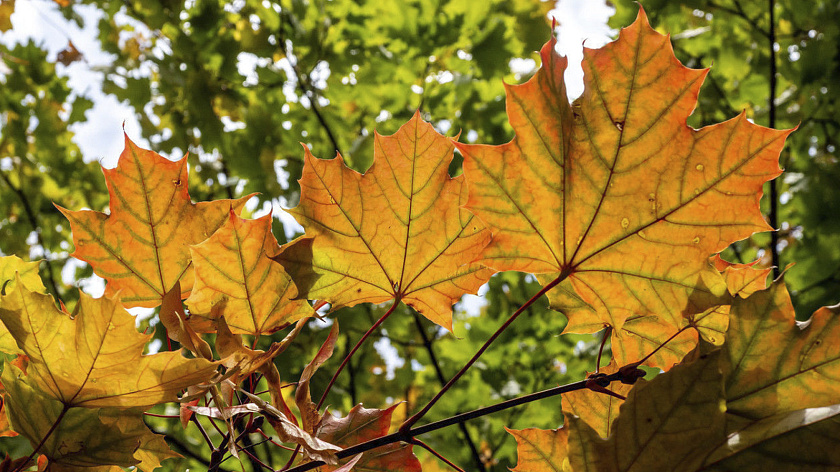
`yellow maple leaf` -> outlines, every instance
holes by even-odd
[[[271,231],[271,214],[255,220],[242,219],[231,210],[228,220],[209,239],[191,248],[196,280],[192,293],[186,302],[192,316],[191,325],[198,330],[205,332],[214,330],[213,320],[223,315],[232,333],[259,335],[274,332],[297,320],[314,315],[314,309],[304,300],[292,300],[298,296],[298,290],[283,267],[270,259],[281,251]]]
[[[29,358],[27,377],[29,382],[67,406],[102,407],[116,407],[123,408],[148,406],[177,399],[176,394],[186,387],[206,381],[215,373],[216,364],[203,359],[187,359],[177,352],[167,352],[150,355],[141,355],[151,336],[138,333],[135,328],[135,319],[122,306],[119,301],[105,297],[95,299],[81,292],[79,301],[72,314],[59,310],[50,296],[31,291],[17,280],[0,299],[0,318],[16,341],[19,347]]]

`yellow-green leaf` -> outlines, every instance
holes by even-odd
[[[104,407],[118,407],[122,408],[148,406],[177,399],[177,393],[186,387],[206,381],[214,374],[216,365],[204,359],[187,359],[175,351],[142,356],[144,348],[152,336],[138,333],[135,328],[135,320],[118,301],[106,297],[95,299],[83,293],[72,315],[57,308],[49,295],[29,291],[23,284],[16,282],[0,300],[0,316],[21,349],[30,358],[27,370],[29,382],[67,406]]]
[[[724,437],[725,413],[722,375],[719,369],[719,351],[689,364],[682,364],[631,390],[613,425],[611,436],[605,439],[576,416],[565,414],[565,423],[569,429],[569,456],[574,471],[626,472],[694,471],[702,462],[707,450],[712,448],[716,441]]]
[[[38,268],[39,262],[26,262],[15,255],[0,257],[0,283],[3,293],[8,285],[15,281],[16,273],[20,278],[21,282],[31,291],[42,293],[46,293],[46,289],[38,273]],[[15,355],[23,353],[18,348],[16,343],[13,338],[4,325],[0,322],[0,352]]]
[[[760,291],[745,299],[737,298],[733,305],[727,343],[725,368],[727,407],[734,414],[748,418],[761,418],[785,412],[840,403],[840,391],[836,385],[840,375],[840,306],[821,308],[806,322],[796,322],[791,299],[781,279],[766,290]]]
[[[128,467],[141,462],[134,455],[147,436],[153,435],[145,426],[139,413],[127,413],[119,420],[129,427],[124,430],[113,424],[107,424],[102,417],[103,413],[110,422],[118,413],[101,409],[76,408],[68,407],[47,393],[28,383],[28,379],[16,368],[7,366],[2,375],[3,382],[7,387],[7,399],[9,417],[15,430],[28,439],[34,448],[49,434],[50,435],[38,451],[49,459],[51,466],[61,470],[112,465]],[[59,424],[50,432],[57,420]]]
[[[255,220],[242,219],[231,210],[228,220],[209,239],[191,248],[196,280],[192,293],[186,302],[193,317],[191,324],[199,331],[212,331],[213,320],[223,315],[233,333],[259,335],[272,333],[299,319],[314,315],[314,309],[304,300],[294,300],[298,295],[298,290],[283,267],[270,259],[281,251],[271,231],[271,214]]]
[[[510,470],[514,472],[572,472],[568,457],[568,430],[563,428],[552,430],[545,430],[534,428],[529,428],[521,430],[506,428],[508,432],[516,438],[517,446],[517,466]]]

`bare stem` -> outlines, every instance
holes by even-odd
[[[475,410],[421,426],[416,428],[403,430],[362,443],[345,449],[336,453],[339,459],[347,458],[379,447],[398,442],[413,443],[413,437],[432,432],[456,424],[528,403],[577,390],[586,389],[588,380],[583,380],[574,383],[545,390],[509,400],[487,407]],[[319,461],[314,461],[291,468],[288,472],[303,472],[314,469],[325,464]],[[606,376],[602,380],[605,384],[622,379],[623,373],[617,372]]]
[[[410,442],[423,448],[440,460],[452,468],[459,472],[465,472],[463,469],[453,463],[445,457],[421,440],[417,438],[412,438]]]
[[[420,317],[415,311],[413,313],[415,324],[421,336],[422,340],[438,379],[441,385],[445,385],[448,381],[444,375],[441,367],[432,347],[432,342],[427,335],[425,329],[422,324]],[[467,445],[470,450],[474,462],[478,471],[482,472],[487,471],[468,429],[464,423],[459,423],[459,427],[465,439]]]
[[[508,320],[486,341],[476,353],[442,388],[419,412],[415,414],[403,423],[400,428],[400,432],[407,433],[415,423],[427,413],[432,407],[467,371],[487,349],[498,336],[508,328],[519,316],[522,313],[543,295],[557,285],[569,275],[570,270],[564,270],[559,276],[540,290],[510,316]]]
[[[393,304],[383,316],[368,329],[345,357],[341,364],[332,377],[321,397],[316,407],[320,409],[337,378],[349,362],[351,358],[369,336],[392,314],[399,303],[399,299],[395,299]]]

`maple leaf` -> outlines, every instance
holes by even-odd
[[[0,318],[15,339],[19,347],[29,358],[27,377],[32,385],[51,395],[66,406],[103,407],[118,407],[123,408],[147,406],[177,399],[176,394],[182,389],[209,379],[215,372],[216,364],[203,359],[187,359],[175,351],[142,356],[144,347],[152,336],[138,333],[135,328],[135,319],[122,306],[119,301],[106,297],[95,299],[83,293],[72,315],[56,308],[52,298],[48,295],[31,291],[18,280],[0,299]]]
[[[729,293],[734,296],[736,295],[745,298],[757,291],[767,289],[767,279],[773,268],[754,268],[759,261],[755,261],[747,264],[741,264],[731,263],[722,259],[719,254],[712,257],[712,263],[717,270],[721,272],[725,280]]]
[[[717,351],[703,360],[675,367],[668,372],[631,390],[614,423],[611,436],[605,439],[578,417],[565,413],[564,427],[569,429],[568,451],[572,469],[576,471],[607,471],[614,472],[679,470],[684,471],[696,470],[704,458],[704,450],[697,445],[711,443],[724,436],[725,418],[724,410],[723,377],[720,371]]]
[[[738,299],[733,303],[730,328],[725,349],[725,364],[727,407],[729,412],[744,418],[757,418],[809,408],[829,406],[840,403],[840,393],[837,388],[836,379],[840,378],[840,351],[836,342],[840,337],[840,306],[821,308],[806,322],[796,322],[793,305],[783,282],[779,280],[768,289],[755,293],[747,299]]]
[[[325,441],[347,448],[388,434],[393,412],[398,405],[394,405],[384,410],[363,408],[362,404],[357,404],[350,411],[346,417],[337,418],[329,414],[324,416],[317,428],[317,437]],[[420,472],[421,466],[418,460],[412,451],[413,445],[393,443],[382,447],[377,448],[350,459],[357,461],[352,470],[357,471],[383,471]],[[332,466],[321,466],[318,470],[322,472],[337,472],[340,467]]]
[[[48,394],[29,384],[28,379],[16,367],[8,367],[2,374],[4,384],[9,385],[9,414],[15,428],[35,447],[46,437],[38,451],[49,459],[51,470],[77,470],[112,465],[128,467],[136,465],[141,470],[150,472],[160,465],[159,461],[168,457],[179,457],[166,446],[162,436],[154,434],[144,425],[141,412],[132,412],[107,408],[69,408]]]
[[[284,265],[305,297],[329,301],[336,308],[365,302],[381,303],[395,298],[414,308],[432,321],[451,330],[451,305],[465,293],[474,293],[489,278],[493,271],[473,262],[490,239],[490,234],[474,216],[459,207],[466,201],[463,177],[449,178],[448,166],[453,156],[453,144],[416,115],[392,136],[375,135],[374,165],[363,175],[347,168],[340,156],[330,160],[315,159],[306,148],[304,169],[301,180],[301,204],[289,211],[306,230],[306,234],[287,247],[276,260]]]
[[[654,315],[679,328],[680,319],[690,314],[689,299],[704,290],[709,296],[725,294],[726,286],[720,274],[708,263],[708,256],[755,232],[769,230],[758,208],[762,184],[779,175],[778,156],[788,131],[771,130],[750,123],[744,114],[726,122],[694,131],[685,124],[707,71],[684,68],[674,56],[667,37],[652,30],[642,9],[636,21],[622,31],[618,40],[599,50],[584,49],[585,91],[571,106],[562,80],[568,60],[555,54],[553,39],[541,51],[543,66],[527,84],[507,87],[508,116],[517,137],[502,146],[456,144],[463,155],[469,194],[466,208],[478,216],[494,234],[480,261],[495,269],[536,273],[547,289],[551,306],[564,312],[569,319],[568,332],[596,332],[609,325],[620,331],[630,315]]]
[[[298,295],[297,288],[281,265],[270,260],[281,251],[271,231],[271,214],[255,220],[248,220],[238,217],[234,211],[230,211],[228,220],[207,240],[190,248],[195,270],[196,281],[190,296],[186,301],[192,315],[191,324],[199,331],[212,331],[212,323],[200,323],[200,319],[211,320],[223,315],[229,327],[234,333],[259,335],[276,331],[296,320],[312,316],[315,310],[304,300],[291,300]]]
[[[75,246],[73,257],[88,262],[96,273],[107,280],[105,296],[114,296],[118,291],[125,307],[155,307],[161,304],[162,297],[180,280],[186,298],[193,284],[193,275],[189,247],[208,238],[226,221],[229,210],[239,210],[250,196],[232,200],[220,200],[195,204],[191,202],[187,187],[188,177],[186,158],[173,162],[152,151],[139,148],[125,135],[126,145],[115,169],[103,169],[110,196],[110,215],[92,210],[72,211],[56,206],[70,222]]]
[[[38,273],[38,268],[39,262],[26,262],[15,255],[0,257],[0,284],[2,284],[2,292],[5,293],[6,286],[15,280],[16,274],[20,277],[20,281],[31,291],[42,293],[46,293],[46,289]],[[0,352],[13,355],[22,354],[12,336],[4,325],[0,322]]]
[[[568,430],[563,428],[552,430],[544,430],[536,428],[530,428],[519,430],[504,428],[517,439],[517,466],[510,470],[514,472],[571,472],[571,466],[568,459]]]
[[[563,412],[579,417],[595,431],[601,438],[607,438],[610,434],[613,421],[618,417],[619,408],[624,401],[614,396],[596,393],[586,389],[565,393],[563,397],[562,408]],[[616,393],[626,397],[634,385],[641,385],[645,383],[645,379],[639,379],[632,385],[614,382],[607,388]],[[608,375],[619,371],[619,367],[614,358],[609,365],[601,368],[600,372]]]

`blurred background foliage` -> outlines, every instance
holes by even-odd
[[[553,4],[536,0],[263,0],[115,1],[56,2],[66,19],[81,25],[95,8],[101,47],[114,61],[96,70],[103,77],[102,90],[132,107],[151,148],[168,156],[191,152],[190,190],[195,202],[258,192],[256,209],[296,205],[303,143],[324,159],[340,152],[352,168],[363,172],[372,162],[372,133],[391,134],[418,109],[440,132],[466,141],[499,144],[513,137],[504,112],[503,82],[520,83],[530,74],[511,68],[512,59],[535,59],[550,30],[546,14]],[[806,5],[795,0],[646,0],[642,2],[655,28],[670,33],[677,57],[690,68],[713,66],[689,124],[698,127],[728,119],[744,111],[755,123],[783,128],[798,126],[781,158],[787,173],[778,183],[778,252],[782,265],[797,263],[786,275],[801,316],[807,317],[816,307],[840,301],[840,168],[837,164],[838,36],[840,13],[836,2],[814,0]],[[48,289],[69,304],[78,296],[74,287],[92,275],[87,265],[71,263],[69,226],[51,202],[73,209],[107,209],[107,192],[97,163],[83,159],[70,125],[83,121],[92,103],[82,90],[72,90],[55,63],[83,59],[74,48],[54,60],[38,44],[0,45],[0,253],[45,260],[40,267]],[[344,414],[357,402],[377,409],[402,400],[395,422],[423,405],[511,313],[539,289],[532,276],[505,273],[493,277],[486,292],[486,303],[456,304],[453,336],[402,306],[354,357],[325,403]],[[566,320],[543,302],[534,305],[492,347],[426,419],[432,421],[520,395],[580,379],[593,365],[599,342],[595,336],[559,336]],[[556,428],[563,421],[558,397],[439,431],[422,439],[464,469],[504,471],[515,464],[515,443],[502,426]],[[336,312],[342,335],[335,355],[313,379],[312,392],[318,397],[345,354],[388,307],[363,305]],[[177,421],[148,417],[151,428],[168,435],[172,448],[186,457],[165,462],[166,470],[200,469],[210,454],[194,426],[182,431]],[[277,361],[284,381],[293,383],[326,337],[328,322],[314,322]],[[731,260],[771,265],[770,237],[766,233],[735,245],[725,254]],[[617,29],[630,23],[638,11],[637,3],[621,0],[609,25]],[[288,452],[264,442],[254,452],[277,469],[285,463]],[[297,231],[275,217],[275,235],[282,244]],[[7,31],[14,1],[0,4],[0,30]],[[445,470],[434,457],[419,451],[425,470]],[[0,450],[29,448],[19,439],[1,439]],[[770,62],[777,64],[775,92],[771,93]],[[153,314],[140,322],[141,330],[156,323]],[[770,31],[769,5],[774,5],[775,29]],[[165,333],[159,328],[155,337],[165,346]],[[450,172],[461,172],[457,155]],[[157,408],[158,413],[174,413],[170,406]],[[778,47],[771,55],[772,34]]]

